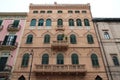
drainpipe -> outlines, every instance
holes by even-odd
[[[96,25],[96,28],[95,28],[96,30],[95,31],[97,33],[98,37],[97,39],[98,39],[99,42],[99,45],[100,45],[100,51],[101,51],[101,54],[103,52],[104,55],[104,58],[102,54],[102,59],[103,59],[103,62],[105,66],[106,74],[107,74],[108,80],[113,80],[112,74],[111,74],[110,67],[109,67],[109,63],[108,63],[107,57],[105,53],[105,49],[103,48],[104,47],[102,43],[102,40],[100,35],[100,32],[99,32],[98,25],[97,25],[97,22],[94,21],[95,22],[94,25]],[[106,63],[108,66],[105,65],[104,59],[105,59]],[[107,66],[108,68],[106,68]],[[107,71],[109,72],[107,73]],[[108,73],[110,73],[108,74]],[[110,78],[112,78],[110,79]],[[110,75],[109,74],[110,74]],[[109,77],[110,76],[110,77]]]

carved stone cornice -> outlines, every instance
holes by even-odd
[[[30,4],[29,9],[90,9],[90,4],[52,4],[54,5],[50,4],[52,5],[48,4]]]

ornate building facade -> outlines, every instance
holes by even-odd
[[[25,25],[27,13],[0,13],[0,80],[10,80],[7,78],[10,78],[11,74],[15,64],[16,57],[18,52],[18,48],[20,43],[21,36]]]
[[[60,4],[54,3],[56,4],[30,4],[29,8],[29,12],[27,18],[25,27],[21,42],[20,47],[18,54],[17,59],[13,73],[11,79],[14,80],[108,80],[107,78],[106,71],[104,65],[103,60],[97,38],[92,20],[92,17],[90,9],[90,4]]]
[[[100,45],[104,59],[107,70],[107,73],[109,77],[109,80],[120,80],[120,33],[119,35],[120,27],[120,18],[94,18],[93,21],[94,21],[95,27],[100,44],[101,43]]]

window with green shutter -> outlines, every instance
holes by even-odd
[[[32,36],[31,34],[27,36],[26,44],[27,42],[27,44],[31,44],[33,40],[33,34]]]
[[[77,27],[78,26],[82,26],[82,24],[81,19],[77,19],[76,22]]]
[[[46,22],[46,26],[51,26],[51,19],[47,19]]]
[[[98,58],[96,54],[92,54],[91,57],[91,59],[93,67],[99,67],[99,65]]]
[[[74,26],[74,20],[73,19],[69,19],[69,26]]]
[[[57,23],[58,26],[62,26],[63,24],[63,20],[62,19],[58,19],[57,22]]]
[[[57,64],[64,64],[64,56],[62,54],[58,54],[57,57]]]
[[[18,27],[20,21],[18,20],[14,20],[13,25],[13,27]]]
[[[44,54],[42,57],[42,64],[48,64],[49,62],[49,58],[48,54]]]
[[[36,19],[32,19],[30,25],[31,26],[36,26]]]
[[[39,19],[38,26],[43,26],[44,24],[44,19]]]
[[[76,54],[72,54],[71,58],[72,60],[72,64],[79,64],[79,62],[78,55]]]
[[[94,43],[93,36],[89,34],[87,36],[87,40],[89,44],[93,44]]]
[[[44,43],[50,43],[50,35],[46,34],[44,37]]]
[[[70,43],[72,44],[76,44],[77,42],[76,41],[76,37],[73,33],[71,36],[70,34]]]
[[[88,19],[84,19],[84,25],[86,26],[90,26],[89,21]]]
[[[23,55],[21,67],[27,67],[29,62],[29,56],[31,56],[27,53],[26,53]]]

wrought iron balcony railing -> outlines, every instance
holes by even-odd
[[[61,41],[53,41],[52,45],[51,43],[51,48],[52,50],[61,51],[66,51],[68,48],[68,41],[64,40],[59,40]]]
[[[6,42],[4,45],[3,41],[0,41],[0,50],[13,50],[17,48],[18,44],[16,41],[14,44],[11,44],[11,42]]]
[[[18,31],[22,28],[21,27],[20,25],[16,26],[15,26],[12,24],[8,25],[8,26],[7,30],[12,32],[14,31]]]

